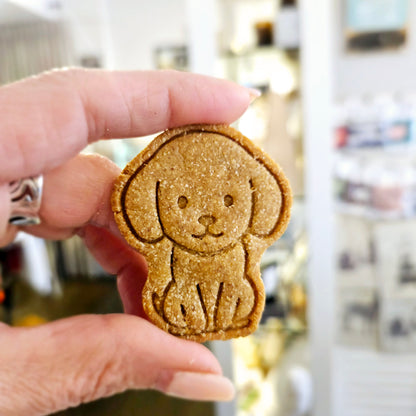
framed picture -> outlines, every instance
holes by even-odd
[[[338,282],[344,286],[360,286],[375,287],[376,285],[374,270],[375,261],[373,239],[372,241],[371,223],[367,219],[349,215],[338,215],[336,222],[336,258],[337,278]]]
[[[404,221],[399,221],[379,222],[374,225],[375,265],[375,271],[377,279],[380,283],[380,288],[384,297],[416,299],[416,220],[408,220]]]
[[[348,50],[361,51],[380,50],[399,47],[405,44],[408,34],[407,24],[408,26],[409,0],[345,0],[345,37]]]
[[[399,353],[414,353],[416,350],[416,299],[412,299],[384,298],[381,309],[380,318],[380,349],[386,352]]]
[[[378,330],[379,302],[377,293],[374,288],[362,287],[338,287],[337,300],[337,341],[340,345],[376,349],[378,342]]]

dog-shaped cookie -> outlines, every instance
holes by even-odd
[[[264,289],[260,276],[260,260],[264,250],[284,232],[290,216],[291,194],[289,184],[279,167],[264,153],[248,139],[231,127],[223,125],[191,125],[166,131],[157,137],[127,165],[116,182],[111,200],[116,221],[127,242],[147,258],[149,273],[142,295],[143,306],[148,316],[156,325],[174,335],[201,342],[247,335],[256,329],[264,307]]]

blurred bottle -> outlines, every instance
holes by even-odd
[[[274,34],[274,41],[276,46],[281,49],[289,51],[297,51],[300,45],[299,26],[299,15],[296,0],[282,0],[281,6],[277,13]]]

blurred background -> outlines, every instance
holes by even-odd
[[[208,343],[237,387],[236,401],[229,403],[199,403],[169,398],[155,392],[129,392],[63,412],[58,415],[108,415],[317,416],[416,416],[416,75],[416,3],[404,0],[193,0],[0,0],[0,85],[54,68],[69,66],[115,69],[172,69],[202,73],[227,78],[263,92],[234,126],[262,147],[282,166],[292,185],[295,198],[290,225],[283,237],[267,250],[262,260],[262,276],[266,289],[266,307],[260,327],[253,335],[233,341]],[[114,277],[107,275],[88,253],[77,237],[55,243],[20,234],[14,244],[0,250],[0,320],[15,326],[31,326],[74,314],[122,312]],[[95,143],[84,151],[104,154],[122,167],[148,143],[151,137]]]

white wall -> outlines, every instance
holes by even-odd
[[[106,53],[105,48],[105,38],[104,34],[106,30],[106,26],[104,0],[72,0],[64,3],[65,11],[65,15],[69,21],[71,28],[71,32],[73,39],[76,56],[78,60],[82,57],[90,55],[95,55],[103,59],[105,64]]]
[[[113,39],[113,61],[114,69],[154,69],[153,52],[156,47],[163,45],[180,45],[186,43],[186,13],[184,0],[107,0],[111,35]]]
[[[78,57],[97,54],[102,60],[103,66],[113,69],[154,69],[153,53],[155,48],[162,45],[183,45],[186,41],[186,19],[185,0],[72,0],[65,3],[65,11],[71,23],[74,42]]]

